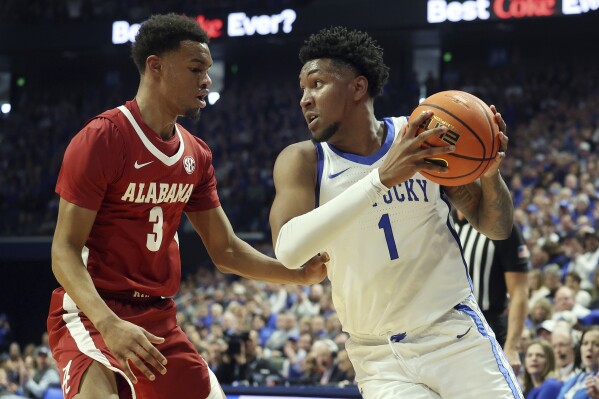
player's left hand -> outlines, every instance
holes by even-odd
[[[499,113],[494,105],[491,105],[490,108],[494,115],[496,121],[499,127],[500,146],[497,155],[488,169],[483,176],[486,177],[493,177],[498,173],[500,164],[506,156],[507,149],[509,140],[506,134],[507,126],[500,113]]]
[[[504,349],[504,352],[507,358],[507,359],[513,370],[515,375],[518,375],[521,367],[521,362],[518,351],[514,349],[510,350],[511,349]]]
[[[303,265],[301,269],[300,269],[303,276],[303,280],[305,284],[309,285],[318,283],[324,280],[327,275],[327,271],[325,263],[330,260],[328,253],[324,252],[324,253],[316,255]]]

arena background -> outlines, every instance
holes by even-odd
[[[199,123],[182,122],[210,144],[216,143],[215,160],[216,168],[228,144],[248,147],[240,155],[252,157],[252,143],[229,141],[229,132],[209,123],[214,116],[236,118],[236,108],[225,106],[253,101],[250,111],[260,115],[261,141],[281,149],[296,139],[307,139],[299,112],[298,74],[300,65],[296,55],[303,40],[318,29],[337,24],[369,31],[385,49],[385,60],[392,70],[384,99],[377,100],[377,116],[408,114],[423,97],[439,89],[471,89],[485,101],[501,105],[504,100],[493,98],[483,87],[498,74],[506,86],[521,83],[520,71],[565,66],[568,71],[594,71],[591,90],[597,94],[599,23],[598,0],[489,0],[467,1],[417,0],[407,1],[359,0],[170,1],[22,1],[0,0],[0,166],[0,311],[10,320],[13,338],[22,344],[37,342],[44,329],[50,293],[57,285],[50,268],[50,247],[57,202],[53,187],[64,147],[86,119],[133,96],[139,78],[129,55],[128,41],[135,31],[135,25],[154,13],[173,11],[193,16],[213,36],[211,48],[216,67],[212,75],[221,99],[206,109]],[[240,236],[269,252],[267,217],[273,190],[266,181],[256,203],[245,209],[245,196],[227,195],[222,203]],[[198,238],[184,222],[180,234],[184,274],[192,273],[200,267],[212,267]],[[59,129],[44,125],[44,106],[63,101],[87,104],[80,115],[59,121]],[[260,95],[274,89],[287,88],[290,94],[286,109],[275,107]],[[297,136],[282,135],[277,123],[268,123],[279,112],[287,113]],[[507,115],[509,124],[525,124],[532,111],[514,105]],[[240,190],[235,180],[219,179],[219,192]],[[575,94],[562,85],[557,95],[575,100]],[[233,167],[245,167],[248,159],[231,159]],[[273,165],[275,152],[262,165],[264,170]],[[510,145],[518,146],[519,137],[512,136]]]

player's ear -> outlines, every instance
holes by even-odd
[[[362,99],[364,96],[368,96],[368,81],[366,77],[362,75],[361,75],[353,79],[354,100],[358,101]]]
[[[150,72],[152,74],[158,74],[161,72],[162,68],[162,62],[161,58],[155,55],[151,55],[147,57],[146,62],[146,71]]]

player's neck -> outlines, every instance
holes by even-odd
[[[369,114],[369,118],[364,118],[364,115],[354,121],[350,121],[342,124],[339,131],[329,141],[330,144],[345,152],[363,156],[368,156],[377,152],[381,147],[385,140],[386,134],[385,123],[377,120],[373,114]]]
[[[173,115],[162,102],[151,95],[147,90],[143,90],[141,86],[136,96],[136,101],[143,119],[147,126],[148,126],[158,135],[164,140],[167,140],[174,135],[174,126],[178,115]]]

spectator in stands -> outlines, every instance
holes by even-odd
[[[570,272],[565,275],[565,286],[571,289],[574,295],[575,302],[585,308],[589,309],[591,302],[591,296],[589,292],[581,289],[581,284],[582,280],[579,274],[573,271]]]
[[[522,331],[521,336],[517,343],[517,350],[521,365],[524,365],[525,356],[525,352],[528,346],[533,340],[537,338],[535,330],[525,326]],[[523,377],[524,371],[524,367],[521,367],[519,371],[516,375],[519,381],[521,382]]]
[[[332,339],[337,341],[337,337],[341,335],[347,335],[342,332],[342,326],[339,317],[336,312],[334,312],[329,314],[326,318],[325,323],[326,335]]]
[[[342,366],[340,367],[337,357],[339,350],[338,346],[330,339],[324,339],[315,341],[312,348],[312,352],[316,359],[316,363],[318,367],[319,376],[318,381],[321,385],[337,385],[339,382],[348,380],[349,378]]]
[[[549,292],[547,296],[551,302],[552,300],[553,302],[556,291],[562,286],[561,278],[562,274],[562,270],[558,264],[553,263],[548,265],[543,269],[544,281],[544,285],[548,288]]]
[[[576,349],[577,337],[575,332],[571,328],[562,326],[553,330],[550,341],[553,349],[555,360],[555,369],[557,378],[563,382],[567,380],[579,371],[576,362]]]
[[[24,382],[25,378],[25,370],[26,370],[24,358],[22,356],[20,343],[16,342],[12,342],[9,346],[8,357],[4,360],[3,366],[7,373],[7,377],[9,382],[17,386],[21,386]]]
[[[281,352],[283,348],[290,336],[297,336],[299,333],[299,329],[297,326],[297,317],[291,312],[286,310],[286,312],[279,314],[277,318],[277,328],[266,342],[265,347],[271,350]]]
[[[281,383],[282,379],[279,368],[270,360],[261,356],[258,340],[258,335],[256,331],[252,330],[232,335],[227,337],[227,349],[222,361],[217,370],[216,375],[219,380],[224,384],[259,385],[266,385],[267,380],[272,383]]]
[[[315,340],[320,339],[331,338],[327,332],[326,325],[326,321],[323,315],[317,315],[311,318],[310,327],[312,335]]]
[[[268,340],[274,330],[266,325],[265,317],[261,314],[255,314],[252,316],[251,329],[257,331],[259,338],[259,344],[264,347],[267,340]]]
[[[599,263],[599,234],[594,227],[585,226],[580,229],[580,238],[582,239],[584,252],[576,258],[572,266],[572,270],[578,273],[582,280],[580,286],[584,289],[588,289],[592,287],[591,281]]]
[[[528,276],[529,297],[528,304],[529,309],[532,309],[537,299],[547,297],[549,294],[549,290],[543,283],[543,273],[540,269],[536,268],[529,271]]]
[[[340,349],[337,355],[337,359],[338,367],[344,375],[345,379],[337,383],[338,386],[343,387],[350,385],[356,385],[355,376],[355,371],[353,365],[350,360],[347,351],[344,349]]]
[[[552,240],[548,240],[542,247],[542,251],[546,253],[548,258],[546,265],[555,264],[559,266],[560,270],[571,261],[566,255],[565,252],[558,242]]]
[[[535,340],[530,343],[526,350],[524,362],[523,391],[526,399],[555,398],[561,389],[562,383],[554,377],[554,373],[555,363],[553,351],[550,344],[543,340]]]
[[[547,298],[540,298],[536,300],[533,306],[529,311],[528,318],[526,323],[529,328],[536,330],[543,322],[552,318],[552,306],[550,302]]]
[[[299,299],[296,305],[295,312],[300,318],[303,316],[315,316],[320,314],[320,302],[322,298],[324,291],[322,284],[314,284],[307,288],[309,292],[307,296],[305,292],[300,293]]]
[[[590,313],[589,309],[577,303],[574,294],[573,290],[566,286],[562,286],[556,291],[552,310],[553,314],[552,318],[557,320],[560,316],[560,313],[564,311],[572,311],[577,318],[582,318],[586,316]]]
[[[536,329],[536,336],[538,339],[542,339],[548,342],[551,342],[552,336],[552,334],[555,329],[556,322],[553,320],[544,320]]]
[[[10,381],[9,380],[7,372],[4,368],[0,366],[0,398],[5,399],[26,399],[26,397],[21,395],[17,394],[18,389],[18,385]]]
[[[283,353],[285,358],[281,374],[289,381],[296,381],[302,376],[302,363],[310,350],[312,337],[308,334],[303,334],[300,336],[290,336],[283,349]],[[299,342],[302,336],[307,336],[309,340],[309,345],[307,349]]]
[[[599,370],[599,326],[593,326],[583,332],[581,339],[580,348],[581,365],[582,369],[577,373],[566,381],[559,394],[557,399],[568,399],[570,398],[579,399],[595,398],[599,397],[599,391],[597,391],[595,381],[594,381]]]
[[[35,362],[35,366],[24,385],[26,392],[34,398],[38,399],[42,399],[48,388],[53,387],[60,386],[60,378],[59,373],[55,366],[55,363],[51,356],[49,348],[45,346],[40,346],[34,351]]]

